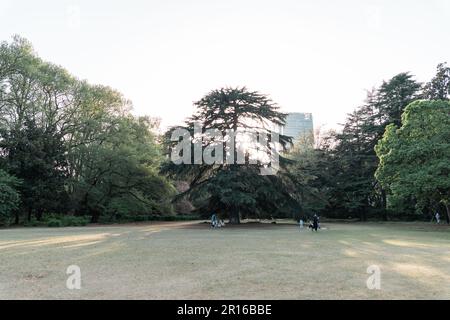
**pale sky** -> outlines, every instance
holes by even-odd
[[[79,78],[113,87],[133,101],[135,113],[161,117],[165,126],[179,124],[193,112],[192,102],[198,100],[211,90],[225,86],[244,86],[267,94],[287,112],[312,112],[316,126],[334,127],[345,119],[346,114],[362,103],[365,97],[365,91],[400,72],[411,71],[419,81],[428,81],[434,74],[437,63],[450,61],[450,0],[244,0],[152,0],[148,1],[66,0],[0,0],[0,40],[10,40],[13,34],[18,34],[30,40],[41,57],[64,67]]]

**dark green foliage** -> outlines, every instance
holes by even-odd
[[[17,178],[8,174],[4,171],[0,169],[0,225],[9,225],[13,220],[13,214],[19,209],[20,199],[20,195],[18,189],[21,183]]]
[[[200,187],[208,196],[207,201],[204,201],[203,205],[198,206],[197,211],[206,217],[213,212],[217,213],[223,217],[235,216],[241,218],[266,218],[271,216],[276,217],[293,217],[293,213],[300,210],[300,204],[293,196],[295,190],[291,180],[287,179],[281,171],[276,175],[261,176],[257,166],[247,165],[231,166],[218,172],[211,182]]]
[[[437,66],[437,73],[435,77],[431,81],[425,85],[424,90],[424,98],[431,100],[450,100],[450,67],[448,67],[446,63],[442,63]]]
[[[389,205],[397,210],[403,208],[407,202],[414,205],[417,212],[421,213],[430,206],[435,210],[439,210],[438,203],[443,205],[448,222],[450,219],[450,103],[442,101],[419,101],[409,105],[406,109],[402,119],[402,125],[399,129],[393,124],[387,127],[384,137],[379,142],[376,148],[377,154],[380,159],[380,163],[375,176],[389,192]]]
[[[89,218],[87,217],[68,216],[66,215],[49,215],[43,222],[44,227],[45,226],[52,227],[69,227],[84,226],[88,224],[89,222]]]
[[[289,158],[293,160],[285,174],[287,174],[292,182],[292,186],[294,190],[293,194],[301,205],[294,210],[294,216],[296,220],[305,219],[325,209],[329,204],[329,189],[334,177],[331,177],[328,169],[330,164],[331,158],[323,149],[328,141],[329,137],[323,137],[323,144],[320,148],[316,148],[306,139],[297,140],[294,146],[289,153]]]
[[[312,184],[326,204],[321,214],[331,217],[358,217],[362,220],[375,217],[387,219],[388,215],[386,208],[386,192],[373,176],[379,163],[374,150],[378,141],[382,136],[387,125],[400,123],[402,114],[407,105],[419,97],[421,85],[414,80],[410,74],[402,73],[383,83],[379,89],[368,92],[366,103],[349,115],[341,133],[333,133],[327,142],[316,151],[321,157],[305,165],[313,177]]]
[[[102,215],[170,214],[172,210],[170,200],[174,189],[168,180],[158,173],[163,158],[154,132],[159,122],[145,117],[135,117],[130,114],[131,104],[119,92],[107,87],[89,84],[70,75],[66,70],[40,59],[26,40],[15,37],[12,43],[3,42],[0,46],[0,166],[23,181],[19,188],[21,205],[16,212],[15,222],[19,223],[19,216],[26,216],[29,223],[34,219],[41,220],[51,212],[66,212],[71,220],[73,215],[89,217],[94,223]],[[74,222],[61,220],[61,225],[72,225]]]
[[[433,199],[429,197],[418,202],[417,196],[393,197],[390,184],[375,178],[375,172],[379,164],[379,160],[374,150],[388,127],[392,126],[399,127],[407,116],[404,114],[406,107],[416,100],[422,98],[448,100],[449,70],[444,64],[440,64],[435,78],[424,87],[423,94],[421,90],[421,85],[414,80],[409,73],[402,73],[383,83],[380,88],[369,92],[365,104],[348,116],[342,132],[333,135],[332,144],[325,145],[325,148],[319,148],[326,163],[315,162],[306,167],[311,169],[318,165],[318,169],[314,175],[318,178],[320,192],[329,201],[322,214],[329,216],[346,218],[350,217],[358,217],[363,220],[370,218],[389,218],[412,217],[417,206],[431,210],[438,208],[440,202],[442,207],[442,200]],[[420,166],[408,168],[412,175],[418,174]],[[412,141],[418,147],[420,137],[415,137]],[[426,190],[426,183],[415,184]],[[392,173],[393,176],[400,174],[397,167]],[[425,165],[426,170],[432,170],[433,165]],[[426,127],[437,126],[430,123]],[[435,132],[430,127],[427,132]],[[424,144],[432,143],[425,139]],[[402,155],[399,159],[403,159],[406,155]],[[449,163],[447,158],[443,163]],[[436,134],[434,139],[441,134]]]
[[[63,226],[61,220],[52,218],[48,220],[47,225],[49,227],[61,227]]]
[[[82,145],[73,151],[82,158],[86,166],[83,172],[83,179],[74,185],[73,201],[79,204],[76,211],[80,213],[91,212],[92,222],[97,222],[101,213],[119,217],[132,214],[140,215],[145,214],[164,214],[171,213],[170,197],[174,190],[170,184],[165,178],[158,175],[159,165],[161,158],[159,149],[155,142],[154,134],[150,130],[151,123],[145,118],[136,119],[129,117],[118,120],[115,127],[98,144]]]
[[[375,116],[380,120],[380,124],[383,128],[392,123],[398,126],[401,124],[401,117],[407,105],[421,97],[420,91],[421,89],[421,84],[414,80],[409,73],[400,73],[387,82],[384,82],[378,92],[377,103],[378,114]]]
[[[241,217],[266,217],[272,215],[283,214],[287,207],[296,203],[292,196],[286,188],[287,185],[279,175],[269,176],[260,175],[261,164],[251,164],[247,157],[244,164],[190,164],[176,165],[168,162],[164,170],[177,179],[189,182],[189,189],[181,195],[189,195],[192,201],[197,204],[197,211],[207,216],[214,212],[227,217],[234,223],[239,223]],[[248,133],[267,132],[266,124],[272,123],[280,125],[284,124],[286,114],[278,112],[278,107],[263,94],[249,91],[245,88],[226,88],[215,90],[194,104],[197,108],[196,112],[186,123],[185,129],[193,133],[194,123],[200,123],[204,130],[215,129],[222,133],[222,138],[212,143],[221,142],[224,146],[224,155],[234,152],[226,147],[226,143],[231,137],[227,134],[227,130],[239,131]],[[290,138],[280,135],[280,144],[284,147],[290,142]],[[202,135],[203,140],[202,151],[211,142],[206,135]],[[166,134],[166,145],[171,145],[169,139],[171,131]],[[262,150],[267,151],[268,146],[261,146]],[[240,141],[235,140],[238,149]],[[237,159],[236,151],[233,159]]]
[[[200,220],[202,217],[199,215],[160,215],[162,216],[156,215],[127,215],[118,217],[105,216],[101,216],[98,222],[102,224],[126,223],[133,222],[159,221],[189,221]]]
[[[328,217],[391,218],[412,217],[415,211],[426,212],[448,210],[448,116],[447,105],[442,103],[450,99],[450,68],[444,63],[438,65],[436,76],[423,87],[408,73],[400,73],[369,93],[366,102],[349,115],[342,131],[331,133],[312,147],[311,142],[298,144],[280,158],[280,168],[276,175],[264,176],[260,174],[261,162],[253,165],[247,152],[244,164],[176,165],[164,159],[174,145],[169,131],[160,145],[157,134],[158,121],[147,117],[136,117],[131,114],[131,103],[115,90],[101,85],[91,85],[72,76],[64,69],[39,58],[28,41],[16,36],[11,43],[0,43],[0,224],[20,223],[20,217],[26,217],[25,225],[74,226],[92,222],[110,222],[185,219],[190,217],[173,215],[173,202],[181,211],[189,212],[193,203],[197,214],[207,217],[213,212],[239,223],[240,218],[293,217],[298,219],[318,212]],[[228,141],[227,130],[270,133],[268,125],[283,125],[286,115],[265,95],[242,88],[224,88],[211,92],[195,104],[196,112],[183,127],[192,134],[197,121],[205,129],[217,129],[223,137],[218,139],[204,138],[201,149]],[[188,184],[174,199],[176,191],[167,175]],[[280,136],[281,148],[285,151],[290,142],[290,137]],[[224,147],[224,155],[238,152]],[[418,98],[437,101],[414,103]],[[267,152],[271,143],[258,147]]]
[[[64,154],[65,150],[62,139],[58,135],[54,127],[45,129],[37,126],[35,122],[26,119],[21,129],[0,133],[2,140],[0,143],[0,148],[6,151],[6,165],[9,171],[15,175],[23,181],[20,188],[22,203],[25,211],[29,214],[29,219],[34,212],[38,220],[40,220],[44,212],[63,210],[63,204],[67,197],[64,185],[67,174],[66,170],[67,164]]]

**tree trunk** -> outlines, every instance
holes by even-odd
[[[20,211],[16,210],[15,215],[15,220],[14,224],[17,225],[19,224],[19,212]]]
[[[27,219],[29,223],[31,220],[32,213],[32,209],[30,206],[28,209],[28,214]]]
[[[360,221],[365,222],[367,219],[366,212],[365,208],[361,210],[360,213]]]
[[[384,189],[381,189],[382,202],[383,214],[383,219],[384,221],[388,221],[389,220],[387,208],[387,197],[386,193]]]
[[[36,213],[36,219],[39,221],[41,221],[43,215],[43,211],[42,209],[38,209]]]
[[[233,209],[230,215],[230,224],[240,224],[240,210],[238,209]]]
[[[93,209],[91,215],[91,223],[98,223],[99,219],[101,213],[97,209]]]
[[[450,206],[449,204],[445,204],[446,211],[447,215],[446,216],[447,224],[450,224]]]

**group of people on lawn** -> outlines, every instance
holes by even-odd
[[[219,219],[215,213],[214,212],[211,216],[211,228],[220,228],[225,227],[225,224],[223,219]],[[315,231],[317,232],[320,227],[320,219],[318,215],[314,214],[313,218],[309,221],[309,225],[308,228],[312,230],[310,231]],[[299,225],[300,229],[304,229],[304,223],[303,219],[299,219]]]
[[[318,215],[316,214],[314,214],[312,218],[309,221],[308,229],[311,229],[311,231],[315,231],[317,232],[320,227],[320,219]],[[299,222],[299,226],[300,230],[304,228],[304,223],[303,219],[300,219]]]
[[[311,229],[311,231],[315,231],[317,232],[320,227],[320,219],[318,215],[314,213],[313,217],[309,221],[308,229]],[[220,228],[225,227],[225,223],[223,219],[219,219],[215,213],[213,213],[211,217],[211,227],[214,228]],[[435,219],[437,224],[440,224],[440,216],[438,212],[436,212],[433,218]],[[304,228],[304,220],[300,218],[299,222],[299,226],[300,230]],[[272,216],[270,220],[273,220]]]
[[[225,224],[223,219],[218,219],[217,215],[214,212],[211,217],[211,227],[214,228],[220,228],[225,227]]]

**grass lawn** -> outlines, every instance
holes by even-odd
[[[198,222],[156,222],[149,224],[54,229],[42,228],[27,228],[0,230],[0,299],[240,299],[450,299],[450,230],[446,227],[434,228],[429,224],[394,223],[390,224],[361,223],[347,224],[322,224],[325,229],[316,233],[306,230],[301,231],[294,225],[249,224],[214,230]],[[69,265],[77,265],[81,268],[82,290],[67,290],[66,285],[66,270]],[[367,269],[371,264],[381,267],[381,290],[370,290],[366,288]]]

